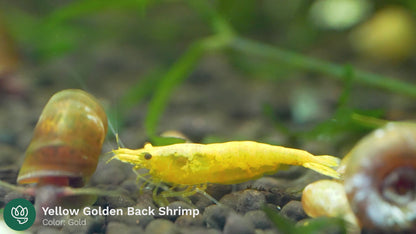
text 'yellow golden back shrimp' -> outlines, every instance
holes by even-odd
[[[330,167],[337,167],[339,164],[339,159],[335,157],[326,155],[319,156],[315,156],[306,151],[297,149],[289,148],[250,141],[231,141],[231,142],[207,144],[186,143],[182,143],[165,146],[152,146],[149,142],[141,149],[134,150],[125,148],[119,148],[113,151],[115,158],[121,161],[133,164],[138,168],[147,168],[154,181],[185,185],[194,185],[207,183],[230,184],[242,182],[258,178],[266,174],[273,174],[283,165],[296,165],[305,167],[334,178],[339,178],[339,174]]]

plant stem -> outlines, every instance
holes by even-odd
[[[331,78],[339,80],[343,79],[345,76],[345,66],[334,64],[334,63],[309,57],[262,43],[239,37],[235,37],[232,43],[229,44],[231,48],[237,51],[245,53],[249,55],[255,55],[286,63],[299,68],[319,72],[330,75]],[[356,69],[354,71],[354,82],[360,83],[374,87],[379,88],[393,92],[399,93],[416,98],[416,86],[408,83],[385,76],[375,74]]]
[[[185,53],[169,70],[164,76],[160,82],[157,88],[149,105],[148,113],[146,118],[145,125],[147,135],[151,138],[156,138],[156,129],[163,111],[165,110],[167,103],[174,88],[184,81],[189,76],[193,69],[196,65],[204,51],[200,43],[194,43]]]

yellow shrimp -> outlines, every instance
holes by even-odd
[[[297,165],[305,167],[334,178],[339,178],[339,173],[330,167],[339,166],[339,159],[330,155],[315,156],[306,151],[297,149],[289,148],[250,141],[231,141],[231,142],[207,144],[187,143],[182,143],[164,146],[153,146],[149,143],[145,144],[144,148],[135,150],[124,148],[120,148],[113,150],[114,156],[118,160],[135,165],[135,169],[144,168],[148,169],[153,181],[156,184],[162,182],[169,183],[174,185],[191,186],[206,185],[207,183],[230,184],[238,183],[258,178],[266,174],[272,174],[279,170],[279,167],[286,165]],[[175,195],[192,194],[192,189],[187,189],[183,194],[175,192]],[[166,197],[171,195],[164,194]]]

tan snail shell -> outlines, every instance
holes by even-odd
[[[396,231],[411,230],[416,231],[416,123],[402,122],[388,123],[384,128],[379,129],[362,139],[353,149],[349,155],[349,160],[344,177],[344,184],[346,193],[351,207],[362,226],[371,229],[387,231]]]
[[[18,175],[17,182],[21,184],[29,183],[48,184],[63,186],[82,187],[85,182],[94,172],[96,168],[104,139],[107,131],[107,118],[103,108],[93,96],[81,90],[70,89],[61,91],[53,95],[44,108],[35,128],[33,137],[27,150],[25,159]]]
[[[319,180],[308,185],[304,188],[301,201],[302,201],[302,206],[308,216],[313,217],[327,216],[332,217],[341,217],[345,220],[358,227],[358,222],[349,206],[347,198],[344,190],[344,186],[341,182],[332,180]]]

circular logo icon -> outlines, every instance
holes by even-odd
[[[36,217],[36,213],[34,207],[31,202],[25,199],[20,198],[9,201],[4,208],[3,215],[5,223],[12,229],[18,231],[25,230],[32,226],[34,222]]]

